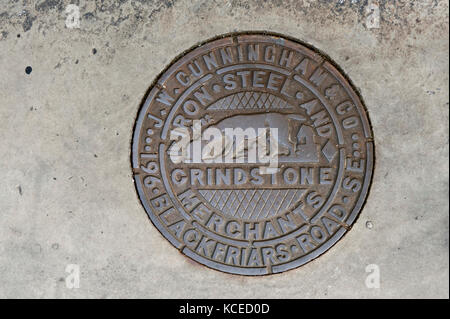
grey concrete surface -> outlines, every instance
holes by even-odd
[[[209,298],[252,297],[285,298],[449,298],[448,218],[449,214],[449,152],[448,1],[379,1],[380,28],[370,28],[366,16],[367,0],[321,1],[161,1],[3,0],[0,8],[0,298]],[[163,238],[149,220],[136,195],[130,168],[130,143],[134,121],[142,98],[156,76],[179,54],[200,42],[224,33],[247,30],[265,30],[281,33],[306,42],[325,52],[346,72],[360,92],[368,109],[375,137],[376,159],[373,183],[365,206],[353,229],[326,254],[304,266],[281,274],[257,278],[228,275],[197,264],[182,255]],[[369,263],[379,265],[381,279],[380,289],[367,288],[365,282]],[[67,28],[65,7],[71,3],[78,5],[80,12],[80,28]],[[67,264],[77,264],[80,268],[80,288],[66,288]],[[27,66],[33,67],[30,74],[24,73]]]

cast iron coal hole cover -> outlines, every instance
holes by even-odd
[[[207,42],[193,49],[172,63],[150,90],[140,110],[135,126],[132,148],[132,164],[135,183],[140,199],[151,220],[165,238],[185,255],[208,267],[229,273],[245,275],[262,275],[282,272],[303,265],[326,251],[344,235],[358,216],[367,195],[373,168],[373,140],[367,114],[355,90],[326,57],[303,45],[277,35],[257,34],[235,34]]]

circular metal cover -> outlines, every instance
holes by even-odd
[[[367,114],[353,87],[327,58],[297,42],[279,36],[263,34],[242,34],[227,36],[207,42],[193,49],[175,61],[160,76],[149,92],[141,108],[135,125],[132,148],[132,164],[135,183],[141,201],[152,222],[167,240],[185,255],[211,268],[230,273],[245,275],[262,275],[282,272],[307,263],[327,250],[348,231],[360,212],[368,191],[373,167],[373,140]],[[238,133],[244,136],[239,140]]]

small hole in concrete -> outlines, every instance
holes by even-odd
[[[27,66],[25,69],[25,73],[28,74],[30,74],[32,71],[32,67],[31,66]]]
[[[93,48],[92,51],[93,54],[95,55],[97,52],[96,48]]]

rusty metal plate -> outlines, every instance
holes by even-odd
[[[132,147],[132,164],[135,183],[141,201],[151,220],[164,237],[185,255],[208,267],[229,273],[245,275],[263,275],[282,272],[305,264],[329,249],[351,228],[361,209],[367,195],[373,168],[373,139],[367,115],[359,97],[349,82],[327,57],[297,42],[277,35],[257,34],[235,34],[210,41],[196,47],[175,61],[160,76],[149,92],[140,110],[135,126]]]

